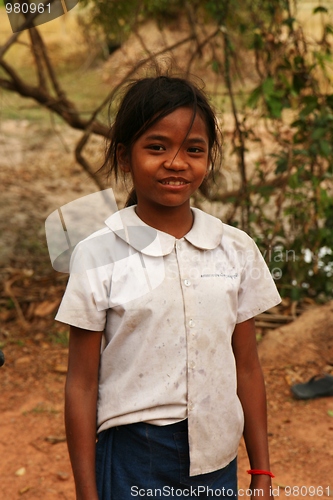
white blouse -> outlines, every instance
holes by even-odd
[[[242,408],[237,395],[235,361],[231,345],[232,335],[236,324],[244,321],[278,304],[280,298],[273,280],[264,260],[253,240],[245,233],[197,209],[193,209],[194,223],[189,233],[179,240],[170,235],[147,226],[136,214],[135,207],[129,207],[114,214],[106,220],[106,227],[78,244],[72,258],[70,279],[56,319],[77,327],[94,331],[104,331],[101,355],[97,424],[99,432],[110,427],[143,421],[158,425],[166,425],[188,418],[190,457],[190,475],[207,473],[225,466],[236,457],[244,421]]]

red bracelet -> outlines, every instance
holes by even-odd
[[[253,475],[267,475],[273,478],[275,477],[272,472],[264,470],[252,469],[254,470],[248,470],[247,473]]]

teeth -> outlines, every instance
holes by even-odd
[[[173,181],[169,180],[171,181],[162,181],[162,184],[166,185],[170,185],[177,186],[186,184],[186,182],[182,181]]]

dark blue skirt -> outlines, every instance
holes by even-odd
[[[164,498],[187,500],[198,498],[237,498],[237,464],[235,459],[225,468],[210,473],[189,477],[189,454],[187,420],[171,425],[159,426],[143,423],[138,423],[107,429],[99,434],[96,449],[96,471],[99,500],[165,499]]]

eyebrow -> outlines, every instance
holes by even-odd
[[[196,144],[198,143],[207,144],[207,141],[201,137],[193,137],[189,138],[187,137],[184,142],[187,143]],[[146,140],[155,140],[159,141],[168,140],[170,139],[166,136],[161,135],[157,134],[152,134],[148,136],[147,135]]]

